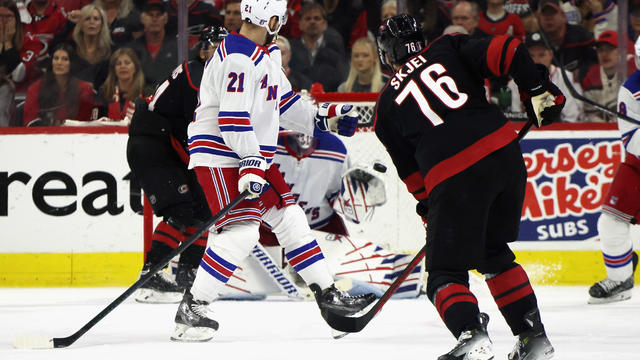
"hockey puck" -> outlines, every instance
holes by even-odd
[[[374,162],[373,168],[374,170],[380,172],[380,173],[384,173],[387,171],[387,167],[384,164],[376,162],[375,164]]]

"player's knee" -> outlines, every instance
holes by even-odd
[[[259,223],[255,221],[243,221],[230,224],[225,226],[220,233],[210,232],[209,247],[217,254],[223,258],[236,264],[238,264],[249,254],[251,250],[257,243],[259,236]]]
[[[604,239],[617,239],[626,240],[629,235],[629,223],[621,220],[605,212],[603,212],[598,220],[597,226],[600,237]]]
[[[308,240],[307,238],[311,236],[311,231],[309,225],[308,225],[306,216],[301,207],[293,205],[283,208],[283,215],[276,224],[271,224],[273,233],[277,236],[278,240],[283,247],[287,248],[298,242]]]

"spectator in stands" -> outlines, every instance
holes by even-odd
[[[294,71],[299,71],[309,77],[312,81],[321,83],[325,91],[335,91],[337,87],[346,77],[347,67],[343,41],[340,35],[333,29],[328,26],[325,10],[320,4],[312,2],[304,5],[301,10],[300,27],[302,34],[301,39],[290,39],[292,54],[290,65]]]
[[[628,14],[629,12],[629,37],[631,41],[635,41],[640,35],[640,1],[636,2],[630,2],[629,7]]]
[[[162,81],[177,65],[178,49],[175,37],[166,35],[165,28],[168,21],[168,15],[166,9],[166,4],[161,0],[149,0],[144,7],[141,16],[141,21],[144,27],[144,35],[132,42],[131,46],[136,52],[141,62],[145,77],[146,86],[145,91],[145,95],[149,95],[153,93],[158,82]]]
[[[285,36],[289,38],[299,38],[301,35],[299,24],[300,12],[302,5],[302,0],[287,0],[287,14],[288,18],[286,24],[280,29],[279,34]]]
[[[66,42],[62,42],[55,47],[52,55],[50,64],[42,78],[34,83],[28,88],[25,101],[23,122],[26,126],[49,125],[62,125],[66,119],[73,119],[83,121],[89,121],[94,104],[94,91],[90,84],[73,76],[71,70],[77,60],[73,46]]]
[[[487,0],[487,7],[486,11],[481,11],[479,15],[479,22],[477,27],[485,33],[493,36],[507,34],[512,36],[518,39],[523,40],[525,36],[524,26],[519,16],[512,13],[508,13],[505,9],[505,0]]]
[[[48,50],[52,48],[61,41],[67,40],[80,16],[80,10],[75,10],[64,13],[54,0],[32,0],[27,6],[27,10],[31,19],[28,21],[22,20],[26,22],[24,31],[38,38],[45,46],[42,47],[41,52],[36,55],[36,60],[40,61],[49,57]]]
[[[451,17],[453,25],[460,25],[464,27],[471,38],[481,38],[486,37],[489,35],[478,28],[479,20],[479,14],[480,10],[477,3],[463,0],[454,5],[451,11]]]
[[[289,81],[291,84],[293,90],[297,91],[306,90],[310,90],[312,83],[311,79],[305,75],[297,71],[292,70],[289,66],[289,64],[291,57],[291,46],[289,41],[286,37],[278,35],[276,42],[277,46],[281,49],[282,63],[282,68]]]
[[[368,31],[372,34],[376,34],[380,25],[381,11],[382,0],[353,1],[347,0],[323,0],[324,7],[328,24],[331,28],[336,29],[341,36],[347,48],[350,49],[355,41],[360,38],[368,36]]]
[[[189,34],[197,34],[191,38],[190,47],[195,44],[201,31],[207,26],[222,26],[223,22],[222,17],[213,5],[202,0],[186,0],[187,5]],[[173,35],[177,33],[178,21],[178,4],[177,0],[169,0],[168,11],[169,19],[167,27],[167,32],[169,35]]]
[[[105,82],[100,89],[97,103],[98,107],[98,118],[106,117],[111,120],[118,120],[131,119],[135,108],[135,100],[144,96],[145,80],[140,61],[135,52],[130,48],[124,47],[115,51],[111,57],[109,63],[109,73]]]
[[[443,30],[442,35],[444,35],[456,33],[467,34],[466,29],[460,25],[449,25]]]
[[[574,71],[578,71],[577,75],[579,82],[583,79],[589,67],[597,62],[597,58],[593,46],[593,37],[589,32],[579,25],[567,24],[564,12],[559,4],[559,0],[540,0],[536,15],[539,21],[540,29],[548,39],[554,51],[554,55],[562,65],[565,70]]]
[[[598,64],[592,65],[582,83],[585,97],[586,97],[607,108],[615,111],[617,107],[617,97],[619,89],[625,79],[620,79],[617,71],[618,63],[618,41],[617,32],[608,30],[599,35],[595,43],[598,61]],[[596,122],[608,122],[617,120],[614,117],[586,103],[585,108],[585,114],[587,121]],[[629,55],[627,58],[627,74],[633,73],[636,69],[633,57]],[[632,50],[634,45],[629,42],[627,49]]]
[[[435,1],[425,0],[413,0],[406,3],[409,14],[419,21],[421,22],[423,34],[427,42],[430,42],[439,37],[447,26],[451,24],[450,8],[454,5],[454,1],[443,1],[439,0]]]
[[[78,10],[85,6],[86,5],[92,2],[91,0],[55,0],[56,4],[66,13],[67,13],[74,10]]]
[[[108,63],[111,52],[111,39],[106,15],[102,8],[92,3],[87,5],[81,9],[81,19],[76,25],[73,32],[73,40],[76,45],[77,53],[79,60],[75,75],[80,79],[91,83],[94,88],[99,88],[106,78],[108,71]]]
[[[338,87],[338,92],[379,92],[384,86],[388,79],[388,76],[382,74],[377,50],[377,46],[375,42],[366,36],[357,40],[354,44],[352,49],[350,70],[346,81]]]
[[[226,0],[224,7],[224,27],[230,32],[239,30],[242,24],[241,12],[240,8],[241,0]]]
[[[583,18],[583,26],[589,31],[593,33],[596,38],[604,31],[608,30],[617,31],[618,25],[618,8],[616,2],[612,0],[586,0],[582,2],[588,11]]]
[[[397,1],[395,0],[385,0],[381,6],[381,23],[383,23],[388,19],[396,15],[397,15]]]
[[[3,68],[0,68],[0,127],[6,127],[12,125],[13,116],[15,112],[14,86],[8,75],[5,73]]]
[[[577,101],[574,97],[570,96],[571,92],[567,86],[563,78],[559,68],[552,63],[553,55],[553,51],[547,46],[539,32],[527,35],[524,42],[532,59],[535,63],[545,65],[549,71],[551,81],[565,94],[566,102],[561,114],[561,120],[564,122],[579,122],[584,121],[584,115],[582,102]],[[519,108],[521,107],[520,97],[516,86],[512,80],[510,88],[513,96],[513,104],[517,103]],[[581,85],[573,80],[573,75],[565,70],[568,80],[571,81],[571,85],[578,93],[582,93]]]
[[[120,47],[130,42],[142,34],[143,27],[140,21],[140,14],[134,6],[132,0],[94,0],[94,3],[102,8],[106,14],[112,42],[115,48]]]
[[[25,34],[23,24],[20,20],[20,16],[15,1],[11,0],[0,0],[0,67],[0,71],[7,77],[3,80],[10,81],[17,87],[16,92],[23,93],[28,85],[40,76],[42,72],[36,65],[36,55],[42,50],[43,46],[39,40],[28,34]]]

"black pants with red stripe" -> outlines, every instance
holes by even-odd
[[[469,289],[468,271],[474,269],[488,276],[489,287],[503,315],[516,335],[528,328],[524,322],[524,314],[537,306],[536,299],[525,272],[514,262],[515,256],[507,244],[517,239],[526,183],[526,171],[518,141],[514,141],[482,159],[470,167],[439,184],[429,194],[427,219],[428,223],[427,238],[426,268],[429,273],[427,284],[427,293],[450,331],[457,337],[463,330],[478,326],[477,315],[479,311],[476,298]]]

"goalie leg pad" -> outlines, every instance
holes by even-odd
[[[290,264],[304,280],[307,284],[316,283],[323,289],[327,288],[334,282],[330,272],[322,251],[317,242],[312,235],[303,210],[298,206],[288,206],[280,209],[272,208],[266,212],[263,216],[264,221],[271,225],[273,233],[276,235],[280,244],[285,250],[285,255]]]
[[[632,241],[630,235],[630,223],[622,221],[606,212],[603,212],[598,221],[598,230],[601,240],[601,245],[605,267],[609,278],[615,281],[623,281],[629,278],[633,274],[632,259]]]
[[[251,221],[233,223],[224,227],[219,233],[210,232],[208,244],[199,266],[191,291],[195,299],[209,302],[214,300],[220,293],[224,293],[224,286],[242,260],[248,256],[251,250],[257,243],[259,235],[258,229],[259,223]]]

